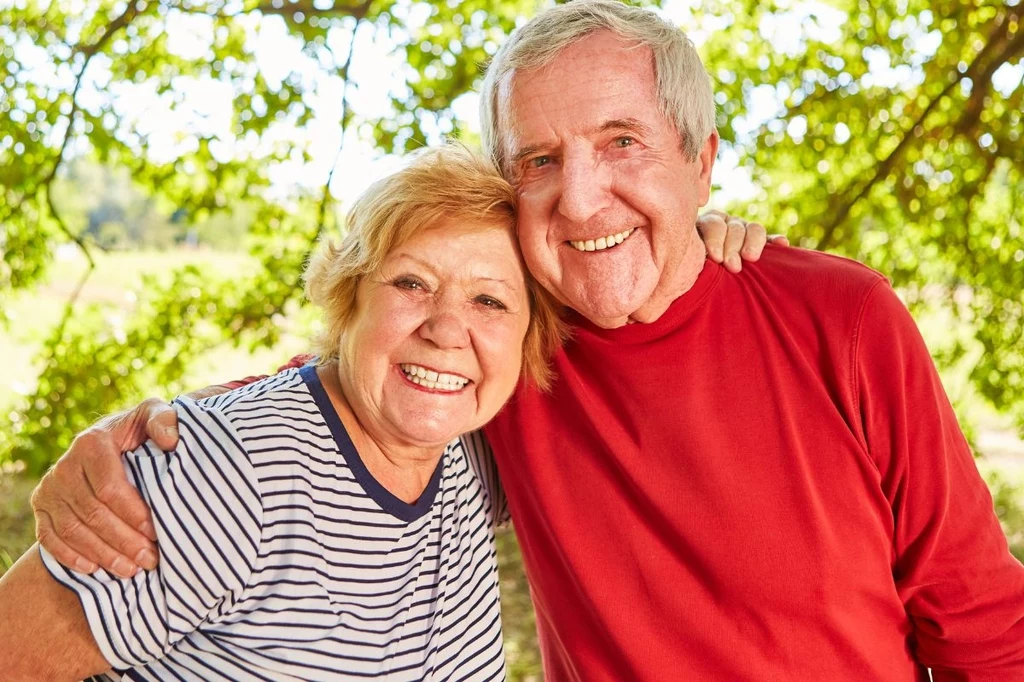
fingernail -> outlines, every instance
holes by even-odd
[[[740,260],[739,256],[735,255],[731,255],[727,260],[728,265],[733,269],[740,269]]]
[[[139,531],[150,539],[155,541],[157,538],[155,532],[154,526],[148,521],[144,521],[139,527]]]
[[[135,563],[147,570],[152,570],[156,565],[156,557],[154,553],[148,549],[142,549],[135,557]]]
[[[118,557],[113,561],[111,568],[114,574],[122,578],[130,578],[134,576],[137,570],[136,566],[122,557]]]
[[[94,563],[88,561],[82,558],[78,558],[75,562],[75,568],[77,572],[84,573],[91,573],[95,571],[97,567]]]

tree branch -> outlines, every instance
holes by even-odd
[[[52,211],[53,207],[49,199],[49,193],[48,189],[64,160],[64,156],[68,145],[73,135],[73,129],[80,107],[77,97],[87,69],[91,60],[113,36],[117,31],[127,26],[139,12],[139,7],[145,0],[137,0],[127,6],[123,13],[112,21],[101,36],[93,43],[84,47],[79,47],[76,51],[85,56],[75,78],[75,82],[71,95],[71,109],[67,116],[68,120],[68,125],[53,165],[49,172],[39,184],[47,191],[48,203]],[[83,249],[84,245],[76,240]]]
[[[316,7],[313,0],[294,0],[290,1],[282,0],[262,0],[254,9],[266,15],[278,15],[291,18],[295,13],[300,12],[307,16],[343,16],[352,17],[359,21],[365,18],[372,4],[372,0],[366,0],[349,5],[341,5],[335,4],[328,9],[320,9]]]
[[[983,171],[976,181],[964,188],[967,194],[967,205],[965,213],[964,224],[969,225],[973,222],[974,208],[975,201],[983,191],[996,166],[998,155],[985,153],[985,166]],[[962,243],[963,255],[976,265],[973,269],[976,273],[978,262],[976,252],[971,248],[970,239],[970,232],[968,229],[964,234],[964,239]]]
[[[932,99],[903,135],[897,145],[883,161],[875,166],[872,175],[857,190],[852,187],[847,191],[838,209],[830,212],[832,217],[824,226],[823,234],[815,248],[820,250],[827,249],[831,244],[837,229],[845,220],[854,206],[866,196],[880,180],[886,177],[914,138],[915,130],[922,125],[937,105],[965,78],[971,78],[977,85],[976,90],[986,90],[990,83],[991,77],[1000,65],[1024,49],[1024,32],[1018,33],[1016,38],[1005,44],[1008,37],[1010,23],[1004,15],[996,20],[988,41],[963,74],[958,73],[937,97]],[[1005,46],[993,59],[988,59],[1001,45]]]
[[[325,9],[316,7],[313,0],[296,0],[292,2],[285,0],[260,0],[256,2],[251,1],[244,3],[242,9],[236,12],[225,12],[220,9],[211,10],[196,6],[165,5],[170,9],[189,14],[195,14],[209,16],[215,18],[231,18],[253,13],[259,12],[265,15],[274,15],[281,16],[286,19],[293,19],[295,14],[300,12],[307,17],[352,17],[359,21],[363,20],[367,15],[372,5],[372,0],[366,0],[352,4],[336,5]]]
[[[79,280],[67,301],[59,324],[53,337],[58,342],[63,339],[66,326],[71,317],[76,303],[85,285],[96,267],[92,254],[80,237],[73,234],[68,228],[54,205],[52,195],[52,185],[46,185],[45,189],[48,208],[64,234],[74,241],[87,259],[88,267]],[[56,353],[57,343],[49,348],[51,357]]]
[[[73,135],[74,126],[80,109],[80,105],[77,97],[90,61],[118,31],[130,24],[137,15],[144,0],[137,0],[128,5],[124,11],[107,26],[103,34],[94,42],[76,51],[84,56],[75,78],[75,82],[71,95],[72,106],[67,116],[68,124],[52,167],[38,186],[45,194],[48,209],[63,234],[73,241],[84,255],[88,263],[88,267],[67,301],[63,315],[54,337],[58,341],[63,338],[65,328],[72,314],[77,299],[96,266],[91,250],[81,236],[73,233],[64,221],[53,200],[53,183],[59,170],[65,159],[66,150]],[[51,354],[55,351],[56,345],[51,347]]]
[[[325,228],[325,221],[327,209],[331,202],[330,186],[344,148],[345,137],[349,115],[347,96],[349,85],[349,71],[353,58],[356,35],[362,20],[358,19],[353,29],[348,51],[345,61],[338,71],[342,79],[341,112],[341,139],[326,180],[323,191],[323,196],[319,206],[316,239],[319,239]],[[328,51],[334,52],[328,47]]]
[[[140,8],[144,3],[139,0],[129,4],[121,14],[108,24],[103,34],[93,43],[84,47],[80,47],[78,51],[86,56],[86,62],[102,49],[105,45],[116,33],[130,24],[140,12]]]
[[[982,66],[973,74],[970,69],[965,76],[971,77],[974,86],[969,96],[962,115],[956,126],[956,132],[963,134],[968,132],[976,125],[985,106],[985,99],[991,91],[992,78],[997,69],[1003,64],[1024,53],[1024,31],[1018,31],[1011,40],[1008,31],[1003,34],[1003,47],[996,56],[992,58],[990,62]]]

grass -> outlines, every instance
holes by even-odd
[[[42,340],[60,320],[66,303],[86,268],[85,260],[76,252],[61,252],[57,256],[46,281],[33,292],[12,297],[3,304],[11,323],[8,330],[0,329],[0,358],[4,359],[5,370],[0,381],[0,411],[11,406],[18,396],[30,392],[39,370],[34,361]],[[98,253],[96,265],[79,297],[81,304],[106,303],[130,312],[133,302],[133,292],[140,290],[144,274],[157,277],[185,265],[214,269],[220,272],[243,268],[252,262],[247,255],[198,250]],[[214,351],[189,370],[187,384],[199,387],[254,374],[269,373],[293,355],[304,351],[308,347],[304,337],[293,334],[284,337],[280,345],[272,349],[263,349],[251,354],[243,350],[225,348]]]
[[[29,502],[29,496],[35,484],[34,480],[25,477],[12,467],[0,468],[0,575],[7,571],[10,567],[34,542],[34,523]]]

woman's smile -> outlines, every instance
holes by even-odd
[[[455,373],[440,371],[412,363],[401,363],[399,367],[402,374],[409,382],[418,388],[437,393],[457,393],[466,387],[470,380]]]

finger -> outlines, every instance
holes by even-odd
[[[124,524],[95,496],[83,470],[75,465],[70,455],[59,462],[43,479],[33,493],[31,501],[37,519],[47,518],[59,539],[90,562],[96,563],[122,576],[131,576],[137,568],[131,564],[139,563],[148,569],[156,566],[156,548],[148,539]],[[117,524],[124,527],[120,536],[111,531]],[[120,556],[126,563],[117,562]],[[128,561],[128,557],[133,557],[136,561]],[[83,524],[87,533],[82,530]]]
[[[730,272],[737,273],[742,269],[742,263],[739,254],[741,248],[743,244],[746,231],[743,221],[737,219],[733,219],[728,222],[723,249],[723,261],[725,266]]]
[[[95,563],[120,578],[130,578],[136,574],[139,567],[131,560],[117,551],[101,539],[65,505],[65,509],[61,509],[59,513],[51,513],[52,526],[58,538],[87,560]]]
[[[124,557],[130,557],[135,564],[147,570],[155,569],[157,562],[157,547],[148,537],[124,520],[107,504],[102,501],[102,492],[93,489],[94,497],[84,498],[78,507],[74,509],[77,516],[107,545]]]
[[[779,246],[791,246],[790,241],[787,236],[783,235],[770,235],[767,239],[769,243]]]
[[[54,528],[53,523],[48,513],[39,511],[36,515],[36,537],[42,547],[52,555],[58,562],[67,567],[82,573],[92,574],[98,568],[97,564],[88,560],[60,539]]]
[[[742,247],[740,253],[742,259],[751,262],[756,262],[760,257],[767,242],[767,232],[762,224],[754,222],[747,224]]]
[[[70,481],[66,489],[71,504],[78,516],[89,522],[90,527],[106,541],[128,556],[136,557],[146,549],[155,554],[155,547],[151,544],[157,539],[149,508],[139,494],[137,489],[129,483],[120,454],[108,444],[99,448],[82,459],[82,481]],[[145,568],[154,567],[143,563]]]
[[[137,409],[145,411],[146,434],[161,448],[166,451],[173,450],[178,444],[177,415],[172,406],[166,402],[154,399],[150,399],[139,405]]]
[[[723,251],[727,230],[726,222],[718,212],[709,211],[698,218],[697,226],[703,240],[708,257],[714,262],[721,263],[723,259]]]

